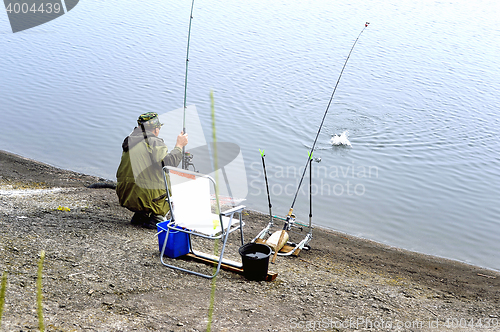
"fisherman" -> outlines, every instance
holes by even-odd
[[[156,223],[164,221],[165,216],[169,211],[169,203],[163,199],[155,202],[152,200],[166,193],[162,171],[162,166],[178,166],[182,159],[182,148],[188,144],[188,135],[182,132],[178,135],[175,147],[169,154],[167,147],[162,139],[158,137],[162,124],[159,119],[158,114],[154,112],[148,112],[139,116],[137,125],[129,136],[124,139],[122,146],[123,151],[120,164],[117,171],[117,184],[116,191],[120,204],[135,213],[130,223],[151,229],[156,229]]]

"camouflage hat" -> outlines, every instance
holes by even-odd
[[[155,112],[146,112],[148,113],[141,114],[138,119],[137,121],[139,125],[144,125],[144,127],[150,129],[159,128],[163,125],[160,121],[157,113]]]

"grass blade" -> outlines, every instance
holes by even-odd
[[[43,296],[42,291],[42,276],[43,264],[45,256],[45,251],[42,250],[40,254],[40,258],[38,264],[37,288],[37,309],[39,324],[39,328],[41,332],[45,332],[44,331],[43,306],[42,305]]]
[[[5,294],[7,283],[7,271],[4,271],[2,277],[2,279],[0,289],[0,330],[1,328],[1,323],[3,312],[4,305],[5,301]]]

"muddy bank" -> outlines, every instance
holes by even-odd
[[[215,295],[211,331],[344,331],[359,330],[382,331],[500,331],[500,273],[448,260],[401,250],[343,234],[316,228],[310,250],[301,252],[299,257],[278,257],[276,264],[269,267],[279,273],[275,282],[250,282],[238,274],[222,271],[213,284],[208,280],[169,269],[160,264],[157,239],[154,231],[130,225],[131,212],[119,206],[113,189],[93,189],[85,187],[105,179],[60,169],[0,151],[0,270],[9,272],[1,331],[38,331],[36,308],[36,282],[37,262],[41,249],[46,252],[43,280],[45,326],[48,331],[205,331],[210,319],[209,311],[212,289]],[[251,239],[267,222],[266,216],[247,210],[244,214],[246,239]],[[227,252],[237,260],[238,236],[233,236]],[[180,260],[180,264],[198,268],[199,264]]]

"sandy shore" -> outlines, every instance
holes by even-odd
[[[86,186],[104,179],[59,169],[5,152],[0,152],[0,271],[8,271],[5,305],[0,327],[2,331],[38,331],[38,320],[36,312],[36,286],[37,262],[41,249],[46,252],[43,274],[44,318],[46,331],[206,331],[210,320],[212,331],[349,331],[353,330],[388,331],[500,331],[500,273],[453,261],[415,253],[330,231],[315,228],[310,250],[301,252],[299,257],[281,257],[269,268],[279,273],[274,282],[252,282],[237,274],[222,271],[213,284],[208,280],[169,269],[160,264],[157,239],[154,231],[130,225],[131,212],[119,206],[113,189],[91,189]],[[245,236],[251,240],[267,222],[267,217],[247,210],[243,216],[246,223]],[[228,250],[233,259],[237,260],[238,237],[234,236]],[[180,264],[198,268],[198,264],[184,260],[178,260]],[[215,297],[213,314],[208,313],[213,290]],[[57,210],[66,207],[71,211]]]

